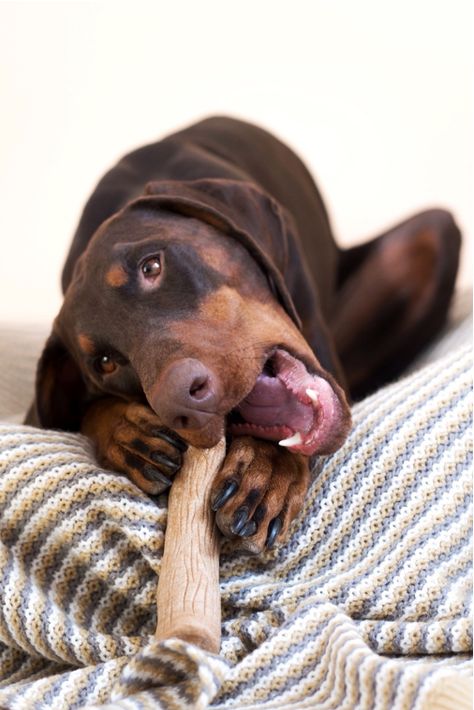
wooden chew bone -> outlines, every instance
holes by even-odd
[[[215,448],[205,450],[189,447],[182,468],[175,478],[169,494],[168,516],[163,555],[157,593],[157,613],[158,619],[156,637],[161,640],[174,637],[192,642],[204,649],[215,653],[219,653],[221,630],[221,610],[219,580],[219,557],[220,541],[210,504],[210,491],[213,480],[222,463],[225,452],[225,443],[223,439]]]

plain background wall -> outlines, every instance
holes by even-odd
[[[367,238],[416,210],[437,204],[453,210],[469,244],[473,231],[472,46],[471,0],[291,0],[240,0],[234,4],[219,0],[135,2],[8,2],[0,5],[0,239],[0,319],[27,322],[52,320],[60,305],[59,277],[62,263],[83,204],[98,179],[123,153],[211,113],[231,114],[263,124],[293,146],[310,166],[327,201],[337,239],[344,245]],[[470,252],[465,245],[462,282],[470,282]]]

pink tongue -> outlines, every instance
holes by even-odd
[[[286,426],[293,430],[305,434],[309,432],[313,426],[314,412],[313,406],[301,403],[291,391],[276,377],[271,377],[262,373],[258,377],[254,388],[238,407],[240,413],[247,422],[262,426]]]

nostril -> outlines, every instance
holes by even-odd
[[[210,385],[209,379],[208,375],[204,375],[195,377],[190,387],[189,392],[192,398],[196,400],[201,400],[206,397],[209,391]]]

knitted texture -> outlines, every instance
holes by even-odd
[[[469,707],[468,679],[470,672],[471,528],[472,400],[470,347],[460,346],[353,407],[354,427],[346,443],[335,455],[316,461],[312,486],[286,544],[260,557],[235,556],[225,547],[221,558],[222,648],[219,658],[175,638],[161,643],[152,638],[156,623],[156,593],[166,522],[166,500],[152,501],[123,476],[97,468],[88,442],[81,436],[7,424],[0,426],[0,708],[179,708],[309,708],[416,709]]]

